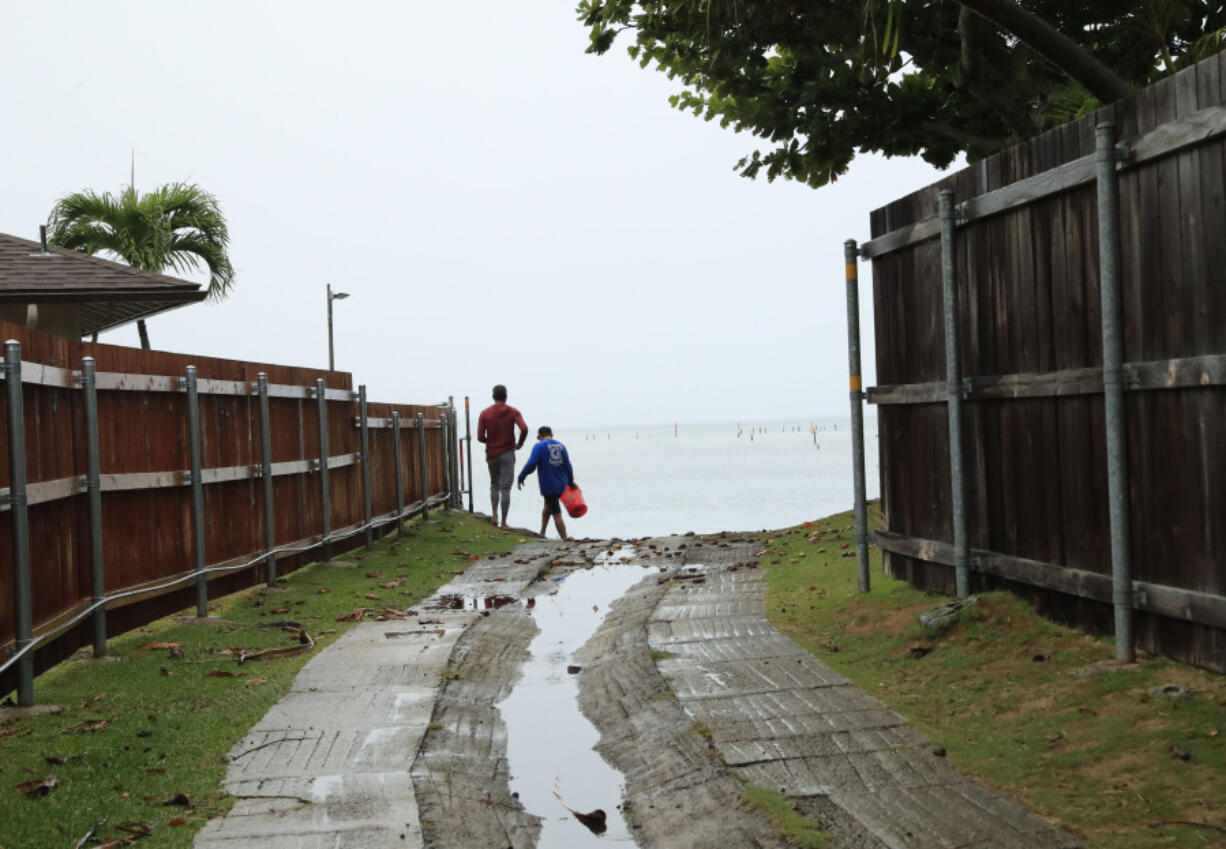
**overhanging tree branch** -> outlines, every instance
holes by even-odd
[[[1012,0],[958,0],[962,5],[1020,39],[1061,69],[1103,103],[1111,103],[1130,95],[1135,91],[1128,83],[1073,40],[1045,21],[1035,16]]]

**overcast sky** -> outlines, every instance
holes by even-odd
[[[588,38],[569,0],[380,3],[256,2],[40,2],[9,5],[0,32],[0,162],[0,232],[33,239],[58,196],[81,189],[117,192],[127,184],[133,150],[137,189],[185,179],[216,194],[229,221],[237,288],[226,302],[191,306],[148,322],[153,348],[319,368],[327,364],[325,283],[353,297],[335,304],[337,367],[368,386],[371,400],[428,403],[471,394],[475,410],[487,404],[491,385],[502,381],[531,424],[606,425],[818,417],[847,413],[847,365],[842,242],[869,238],[868,212],[941,176],[919,160],[859,158],[845,178],[822,190],[737,177],[731,168],[755,141],[671,108],[666,98],[680,87],[658,72],[641,70],[619,46],[602,58],[584,53]],[[860,265],[866,385],[873,384],[870,267]],[[138,345],[134,326],[103,335],[105,343]]]

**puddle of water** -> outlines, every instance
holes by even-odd
[[[593,750],[600,735],[578,708],[578,675],[567,672],[574,654],[597,630],[611,604],[651,571],[631,562],[631,553],[622,550],[590,569],[572,573],[549,595],[537,597],[531,611],[541,631],[528,647],[531,655],[511,693],[498,706],[506,726],[511,789],[527,811],[543,818],[538,849],[580,849],[609,843],[635,844],[618,807],[624,795],[622,777]],[[605,831],[597,836],[566,809],[587,813],[599,809],[605,811]]]
[[[443,594],[438,597],[437,603],[433,604],[427,609],[436,610],[443,610],[447,609],[456,610],[483,611],[496,609],[519,601],[516,597],[503,594],[499,594],[480,596],[468,596],[456,594]]]

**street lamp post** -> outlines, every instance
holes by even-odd
[[[348,298],[349,293],[339,292],[333,292],[330,283],[327,286],[327,318],[328,340],[329,370],[335,371],[334,358],[333,325],[333,312],[332,301]]]

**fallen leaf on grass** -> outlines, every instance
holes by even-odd
[[[77,733],[89,733],[102,730],[112,723],[118,720],[118,715],[107,720],[101,720],[90,723],[85,723],[75,729]]]
[[[172,642],[160,641],[154,641],[143,644],[140,648],[146,650],[172,649],[177,648],[181,648],[181,642],[176,641]]]
[[[145,772],[148,774],[165,774],[166,770],[164,767],[154,767],[152,768],[146,768]]]
[[[180,806],[188,808],[192,808],[193,804],[191,799],[185,792],[179,791],[162,801],[162,806]]]
[[[380,596],[373,594],[368,593],[363,595],[364,598],[371,600],[380,600],[381,598]]]
[[[378,578],[382,577],[382,572],[375,570],[370,572],[366,573],[366,578]]]
[[[403,579],[397,579],[397,580],[385,582],[380,584],[379,586],[384,589],[392,589],[398,587],[403,583]]]
[[[281,607],[270,610],[270,612],[274,614],[284,614],[290,612],[290,607]]]
[[[185,825],[187,821],[183,818],[175,818],[169,821],[167,825],[172,827],[176,827]]]
[[[340,616],[334,621],[360,621],[368,610],[364,607],[354,608],[352,613]]]
[[[14,789],[21,791],[29,798],[36,798],[48,795],[58,784],[56,778],[52,777],[48,777],[41,779],[37,779],[24,782],[14,785]]]
[[[124,822],[114,826],[119,830],[128,832],[128,836],[101,845],[96,849],[116,849],[123,846],[129,846],[137,840],[149,836],[153,833],[153,828],[147,824],[135,822]]]
[[[166,667],[160,667],[159,671],[161,675],[168,677],[172,677],[175,673]]]
[[[253,678],[245,681],[243,686],[251,687],[256,686],[260,686],[268,683],[266,679],[258,678]]]
[[[226,670],[218,670],[214,669],[206,672],[206,677],[234,677],[234,673]]]
[[[315,594],[326,594],[330,593],[330,589],[326,588],[320,588],[315,591]]]

